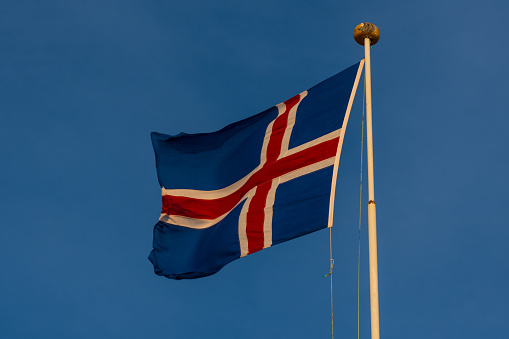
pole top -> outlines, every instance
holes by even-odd
[[[375,45],[378,41],[380,37],[380,31],[378,27],[373,24],[369,23],[360,23],[354,30],[353,37],[357,43],[364,46],[364,40],[365,38],[369,38],[371,42],[371,45]]]

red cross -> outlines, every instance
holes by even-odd
[[[286,101],[278,106],[280,113],[276,119],[268,126],[266,133],[266,139],[262,153],[260,166],[243,179],[225,189],[214,191],[174,190],[167,190],[163,188],[163,206],[160,220],[172,223],[179,224],[178,220],[184,221],[189,225],[181,225],[196,228],[208,227],[218,222],[243,200],[247,198],[240,218],[239,225],[245,221],[245,235],[247,239],[247,247],[240,238],[242,255],[251,254],[271,245],[272,239],[266,239],[266,233],[263,228],[267,226],[267,213],[272,213],[272,202],[268,198],[272,188],[274,195],[278,184],[272,181],[327,160],[331,160],[330,165],[336,155],[339,138],[339,131],[334,132],[330,137],[317,139],[295,152],[288,150],[288,142],[294,121],[291,117],[291,111],[295,106],[294,115],[298,105],[308,92],[305,92]],[[194,226],[194,220],[198,224],[206,226]],[[239,235],[243,232],[239,228]],[[272,221],[268,217],[270,225]],[[309,171],[321,169],[317,168]]]

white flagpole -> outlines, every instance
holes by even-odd
[[[369,194],[368,211],[368,226],[369,248],[370,289],[371,323],[371,339],[380,339],[379,328],[378,272],[377,263],[377,250],[376,227],[376,207],[374,197],[373,149],[372,134],[372,113],[371,90],[371,76],[370,51],[371,45],[377,44],[380,34],[379,29],[375,25],[368,23],[362,23],[355,28],[354,33],[354,39],[365,48],[365,69],[366,91],[366,117],[367,139],[368,175],[368,190]]]

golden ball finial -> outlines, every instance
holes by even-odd
[[[364,46],[364,41],[365,37],[370,39],[370,43],[371,45],[375,45],[378,41],[380,37],[380,31],[378,27],[373,24],[369,23],[360,23],[354,30],[353,37],[357,43]]]

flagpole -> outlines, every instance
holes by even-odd
[[[366,92],[366,117],[367,139],[368,175],[368,190],[369,194],[368,211],[368,226],[369,248],[370,291],[371,321],[371,339],[380,339],[379,328],[378,272],[377,263],[377,250],[376,227],[376,208],[374,196],[374,182],[373,159],[372,124],[371,78],[370,51],[371,46],[378,42],[380,35],[379,28],[370,23],[362,23],[355,28],[354,33],[354,38],[359,44],[364,46],[365,52],[365,70]]]

